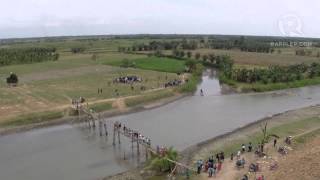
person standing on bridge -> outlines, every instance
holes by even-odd
[[[104,121],[104,123],[105,135],[108,136],[107,125],[106,126],[106,121]]]
[[[99,131],[101,137],[102,135],[102,122],[103,121],[99,120]]]

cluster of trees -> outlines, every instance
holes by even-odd
[[[250,52],[267,53],[272,53],[276,50],[273,48],[272,48],[270,44],[264,43],[255,43],[251,42],[253,43],[245,43],[245,44],[240,46],[240,50],[243,51]]]
[[[241,69],[232,69],[231,73],[230,74],[226,74],[228,78],[235,80],[235,81],[249,83],[261,82],[265,84],[270,83],[285,82],[289,82],[306,78],[313,78],[317,76],[320,76],[320,64],[318,63],[312,63],[311,65],[301,64],[286,66],[271,66],[265,69],[256,69],[258,68],[250,69],[245,68]]]
[[[17,84],[18,82],[18,76],[14,73],[10,73],[10,75],[6,80],[7,84],[10,85]]]
[[[77,53],[81,53],[85,51],[85,48],[83,47],[73,47],[69,50],[71,50],[71,52],[76,54]]]
[[[173,50],[178,49],[189,50],[193,50],[197,48],[198,46],[198,42],[195,40],[189,40],[183,39],[183,40],[163,41],[152,41],[148,43],[146,43],[134,44],[133,46],[129,47],[118,47],[118,51],[121,52],[128,52],[143,51],[147,51],[166,50]]]
[[[12,48],[8,49],[0,49],[0,66],[2,66],[14,64],[22,64],[39,62],[48,61],[53,61],[58,60],[59,56],[59,54],[57,53],[55,48],[19,48],[15,49]]]
[[[180,50],[173,50],[172,52],[172,56],[176,58],[185,58],[186,57],[190,59],[192,57],[193,53],[190,51],[184,52],[186,51]]]
[[[195,59],[198,60],[201,58],[203,62],[203,64],[207,66],[211,66],[219,69],[225,72],[230,71],[232,68],[234,63],[230,56],[226,55],[215,55],[214,53],[201,55],[200,53],[196,53],[195,55]]]

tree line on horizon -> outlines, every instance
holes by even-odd
[[[8,49],[2,48],[4,49],[0,49],[0,66],[3,66],[15,64],[24,64],[40,62],[47,61],[54,61],[58,60],[59,56],[59,54],[57,53],[55,48],[12,48]]]

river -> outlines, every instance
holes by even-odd
[[[149,137],[154,145],[174,146],[177,150],[183,150],[189,146],[225,133],[270,115],[311,105],[320,104],[320,86],[314,86],[264,93],[238,94],[223,94],[214,71],[208,71],[203,75],[203,80],[194,96],[190,96],[155,109],[126,115],[109,118],[109,131],[112,122],[119,121]],[[125,171],[137,165],[138,161],[136,154],[132,154],[131,143],[125,138],[120,139],[122,144],[112,147],[112,137],[99,137],[98,132],[89,129],[80,124],[76,125],[66,124],[47,128],[37,129],[32,131],[8,135],[0,137],[0,169],[1,179],[9,180],[24,179],[43,180],[41,179],[54,180],[58,179],[79,180],[96,179]],[[205,96],[199,96],[199,89],[203,89]]]

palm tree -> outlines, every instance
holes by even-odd
[[[174,167],[175,163],[171,161],[176,161],[178,157],[178,155],[177,151],[172,148],[174,147],[170,147],[166,152],[167,153],[163,156],[158,156],[158,155],[153,158],[149,166],[149,168],[159,170],[160,172],[164,171],[168,171],[172,168]]]
[[[189,70],[189,71],[193,72],[196,68],[196,63],[197,65],[196,61],[192,60],[187,60],[185,64]]]
[[[264,150],[264,145],[269,142],[270,138],[272,138],[273,137],[278,139],[279,137],[278,135],[274,134],[268,132],[267,129],[268,122],[265,122],[264,126],[260,125],[262,126],[260,126],[262,134],[263,135],[260,144],[261,142],[261,152],[265,151]]]

